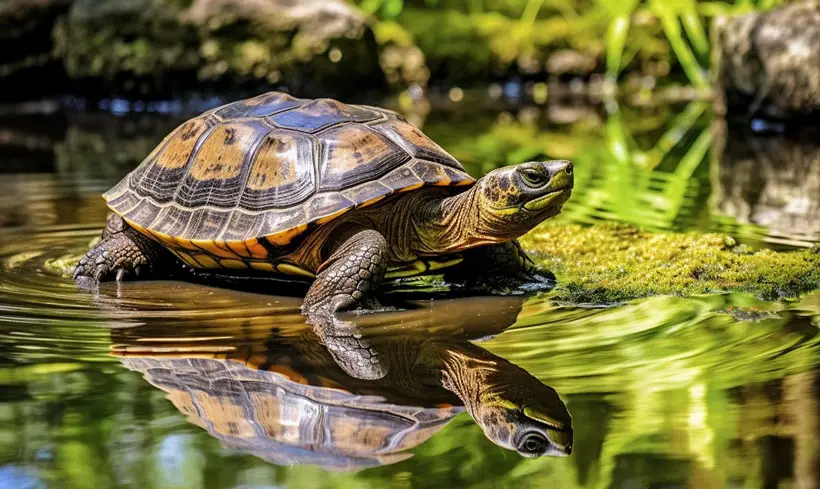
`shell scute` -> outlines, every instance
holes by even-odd
[[[380,181],[382,184],[396,192],[406,191],[421,187],[425,182],[409,168],[405,166],[397,169],[381,178]]]
[[[186,207],[211,206],[230,208],[236,207],[245,186],[245,174],[248,167],[247,161],[251,159],[259,142],[269,130],[263,126],[248,122],[233,122],[220,125],[211,132],[193,157],[189,170],[178,190],[175,200]]]
[[[111,208],[116,210],[120,215],[124,215],[139,206],[144,201],[136,193],[130,190],[126,190],[118,195],[114,194],[110,195],[106,193],[105,197],[109,199],[108,204]]]
[[[271,211],[264,214],[264,219],[258,234],[263,236],[275,234],[279,232],[297,227],[307,222],[307,217],[302,206],[295,206],[284,209]]]
[[[298,133],[278,130],[268,134],[261,143],[251,165],[246,185],[239,204],[242,208],[257,210],[288,207],[305,201],[315,190],[313,161],[315,156],[314,145],[308,136]]]
[[[207,208],[195,210],[191,216],[189,224],[184,232],[184,236],[192,236],[199,240],[211,240],[217,238],[230,217],[230,211],[223,211]]]
[[[174,237],[180,237],[188,225],[192,212],[176,206],[171,205],[164,208],[152,224],[150,230]]]
[[[308,101],[298,99],[284,93],[274,92],[269,92],[252,98],[240,101],[234,102],[216,110],[214,114],[223,119],[230,119],[242,117],[265,117],[302,105]]]
[[[207,136],[214,125],[209,118],[202,117],[191,120],[183,124],[153,153],[131,175],[131,187],[142,196],[149,197],[156,202],[161,203],[171,201],[180,182],[187,172],[187,168],[190,160],[202,140]]]
[[[338,192],[330,192],[317,195],[305,205],[306,222],[314,222],[332,215],[338,215],[355,207],[357,203],[348,199]]]
[[[397,119],[393,119],[373,126],[378,128],[406,151],[417,158],[431,161],[452,167],[462,169],[458,161],[437,144],[425,135],[415,126],[403,120]]]
[[[283,128],[314,133],[330,126],[344,122],[355,122],[362,123],[377,120],[380,116],[377,112],[365,108],[346,104],[330,99],[318,99],[301,106],[272,116],[267,118],[278,126]]]
[[[260,236],[259,231],[266,217],[261,214],[249,214],[235,209],[232,214],[230,219],[225,229],[222,234],[221,239],[228,241],[242,241],[253,236]]]
[[[130,211],[124,214],[124,217],[129,220],[134,222],[145,223],[144,226],[150,226],[160,214],[163,208],[149,201],[145,201],[137,205]]]
[[[343,194],[349,200],[359,203],[358,207],[363,207],[374,203],[388,196],[395,191],[391,188],[386,186],[379,181],[372,181],[344,191]]]
[[[364,126],[345,125],[327,131],[324,135],[324,147],[321,166],[321,190],[337,190],[350,186],[350,182],[362,182],[380,177],[401,165],[410,159],[409,155],[383,135]]]

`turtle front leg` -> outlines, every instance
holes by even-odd
[[[362,304],[369,297],[369,293],[382,279],[385,273],[387,257],[387,244],[385,238],[375,230],[366,229],[351,232],[347,238],[342,240],[329,257],[321,266],[315,280],[309,290],[303,303],[302,310],[305,315],[323,313],[328,314],[353,309]]]
[[[132,228],[118,215],[112,214],[108,219],[106,227],[102,233],[100,242],[90,249],[80,261],[75,269],[73,277],[75,281],[87,281],[100,282],[114,279],[119,282],[127,278],[150,275],[163,262],[173,261],[171,254],[163,247]]]
[[[337,318],[334,313],[353,309],[366,303],[371,292],[382,279],[386,270],[387,246],[385,238],[377,231],[366,229],[349,231],[347,237],[342,236],[338,246],[320,268],[316,278],[308,292],[301,310],[339,366],[351,376],[362,379],[377,379],[386,376],[386,369],[380,362],[377,354],[362,337],[355,325]]]
[[[475,248],[466,252],[464,262],[458,267],[444,276],[446,280],[461,279],[473,284],[477,282],[481,285],[488,281],[492,285],[507,285],[517,288],[532,290],[540,290],[551,289],[555,283],[555,277],[552,272],[539,268],[534,262],[523,250],[517,240]]]

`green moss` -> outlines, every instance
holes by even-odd
[[[549,223],[523,238],[523,244],[543,266],[557,274],[559,283],[554,292],[558,300],[573,302],[610,303],[655,295],[687,295],[741,291],[752,293],[764,300],[791,298],[808,291],[820,288],[820,254],[810,251],[779,252],[768,250],[753,252],[724,235],[688,233],[684,234],[644,232],[632,226],[616,224],[601,224],[589,227]]]

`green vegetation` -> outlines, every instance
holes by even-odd
[[[416,43],[427,58],[431,71],[464,81],[480,76],[502,75],[511,71],[531,74],[546,71],[552,55],[574,51],[576,63],[562,64],[555,59],[554,67],[564,66],[570,74],[597,68],[611,80],[617,80],[624,70],[659,77],[681,72],[690,85],[704,89],[708,84],[706,73],[710,58],[709,21],[716,16],[773,8],[780,0],[699,1],[695,0],[596,0],[591,2],[575,0],[507,0],[497,1],[473,0],[355,0],[356,5],[382,19],[376,32],[404,30],[403,37]]]
[[[764,300],[776,300],[795,297],[802,293],[820,288],[820,254],[813,250],[797,252],[778,252],[766,249],[754,252],[727,236],[715,234],[699,234],[647,233],[629,225],[615,224],[601,224],[589,227],[547,224],[524,238],[523,245],[536,254],[541,264],[558,275],[559,284],[555,292],[557,300],[575,303],[612,303],[653,295],[691,295],[740,291],[752,293]]]

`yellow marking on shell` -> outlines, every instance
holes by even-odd
[[[241,173],[246,152],[256,137],[256,132],[251,127],[239,124],[225,124],[216,128],[199,148],[190,169],[189,176],[198,180],[228,180],[236,177]]]
[[[185,166],[196,144],[200,137],[209,127],[204,120],[200,118],[195,118],[181,125],[170,140],[154,163],[159,167],[167,169],[177,169]]]
[[[348,209],[343,209],[334,213],[330,215],[317,220],[316,223],[320,225],[329,222],[347,212],[351,210],[353,208],[346,208]]]
[[[246,416],[244,405],[232,402],[233,398],[229,396],[216,396],[204,391],[196,391],[197,404],[210,422],[214,432],[223,435],[246,439],[251,439],[256,436],[255,425]]]
[[[213,241],[213,246],[222,251],[222,256],[233,258],[240,257],[234,251],[230,249],[225,241]]]
[[[230,269],[248,269],[248,267],[243,261],[232,259],[221,259],[219,262],[222,267]]]
[[[307,224],[303,224],[293,228],[274,234],[270,235],[266,235],[265,238],[271,243],[275,245],[286,245],[290,243],[293,238],[303,233],[307,228]]]
[[[268,366],[268,370],[276,373],[283,376],[292,382],[299,383],[299,384],[308,385],[309,383],[308,379],[303,375],[299,373],[289,366],[285,365],[273,365],[269,367]]]
[[[245,241],[246,248],[250,251],[252,258],[263,259],[268,259],[268,252],[258,239],[254,238]]]
[[[427,264],[421,260],[417,260],[404,265],[388,270],[384,277],[389,279],[414,276],[424,273],[428,270]]]
[[[398,190],[401,193],[406,192],[420,188],[424,186],[424,182],[420,182],[416,183]]]
[[[455,186],[467,186],[472,185],[476,182],[473,180],[462,180],[454,184],[451,185]]]
[[[361,208],[369,206],[374,204],[386,198],[388,196],[386,195],[383,195],[379,196],[359,204],[358,208]]]
[[[202,267],[209,268],[221,268],[220,263],[213,258],[208,255],[204,254],[198,254],[195,259],[200,263]]]
[[[252,269],[270,273],[276,273],[276,270],[272,264],[268,262],[263,262],[253,261],[249,263]]]
[[[263,365],[267,363],[269,359],[268,355],[260,353],[254,353],[248,357],[244,362],[244,364],[254,369],[259,369]]]
[[[196,268],[201,268],[201,266],[190,254],[180,251],[176,250],[172,250],[173,253],[184,262],[190,266]]]
[[[205,251],[212,255],[219,257],[226,258],[236,258],[235,254],[229,251],[219,247],[215,241],[209,240],[191,240],[190,242],[194,245],[200,249]]]
[[[293,275],[302,276],[310,278],[315,278],[315,274],[314,274],[309,271],[291,264],[285,263],[281,263],[276,265],[276,270],[281,273],[289,275]]]
[[[242,241],[225,241],[226,246],[232,250],[237,256],[244,257],[250,257],[249,253]]]
[[[447,176],[445,172],[442,171],[441,174],[437,180],[435,181],[434,186],[450,186],[452,182],[452,180]],[[463,183],[458,183],[455,185],[460,185]]]
[[[262,143],[253,163],[248,179],[247,188],[251,190],[267,190],[273,188],[277,188],[297,182],[299,178],[298,143],[295,137],[285,134],[279,133],[268,135]]]
[[[326,144],[327,157],[323,171],[326,178],[341,179],[346,173],[357,169],[364,165],[374,165],[377,161],[382,161],[394,153],[395,149],[383,135],[360,126],[351,125],[331,130],[328,134]]]
[[[171,239],[174,239],[179,247],[189,250],[194,251],[202,251],[198,247],[193,244],[190,240],[182,238],[175,237]]]
[[[164,389],[168,393],[167,398],[183,415],[187,416],[188,422],[203,428],[207,426],[205,422],[200,416],[194,400],[189,392],[172,389]]]

